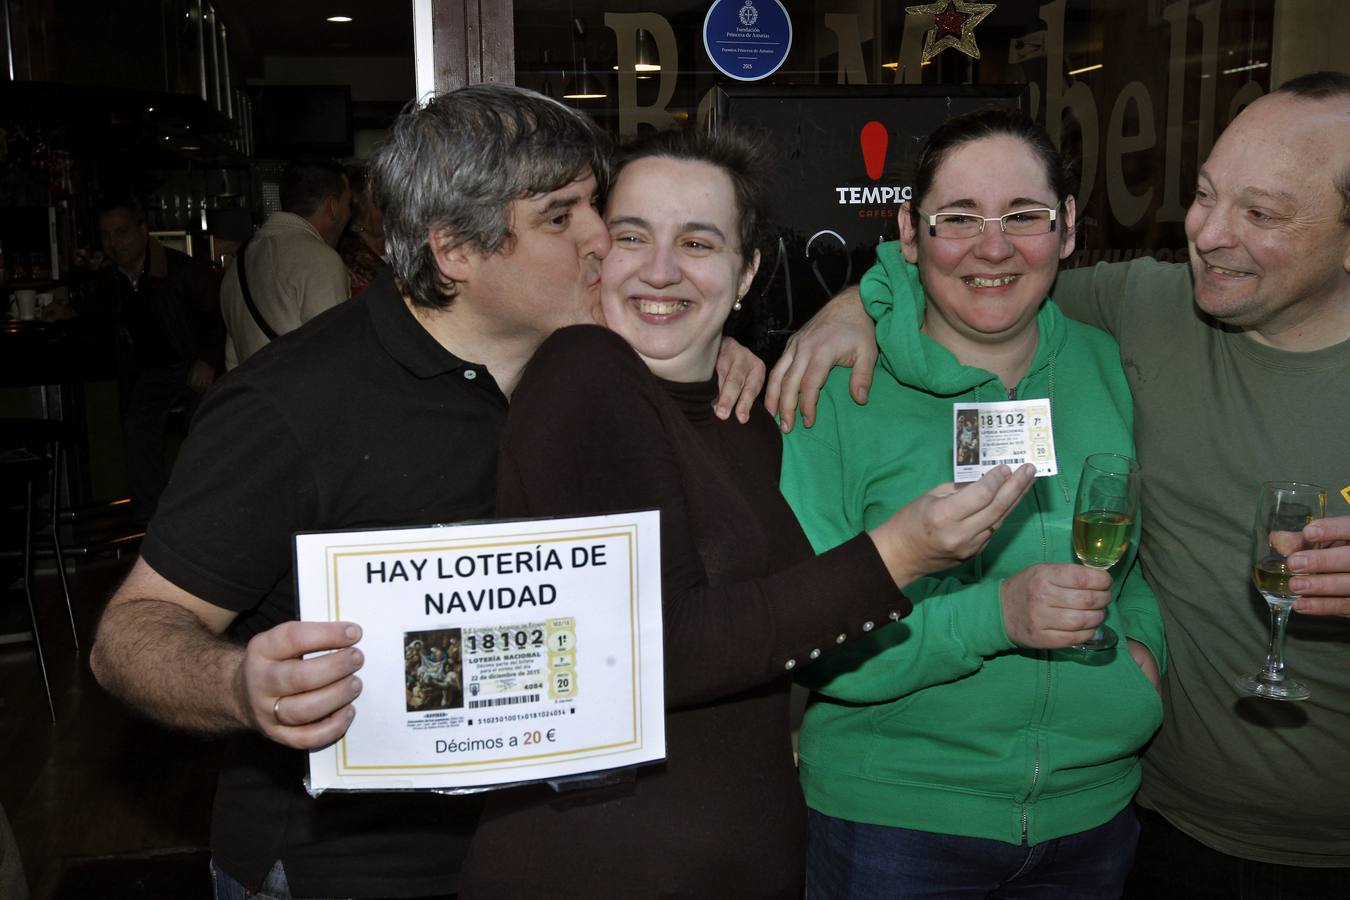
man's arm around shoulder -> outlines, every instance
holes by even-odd
[[[1071,318],[1106,331],[1120,340],[1127,312],[1141,306],[1157,310],[1159,305],[1184,301],[1188,310],[1190,305],[1189,266],[1185,263],[1162,262],[1151,257],[1139,257],[1131,260],[1115,262],[1100,262],[1090,266],[1060,270],[1051,291],[1052,300]]]
[[[362,688],[355,675],[364,657],[354,646],[361,630],[352,623],[286,622],[257,635],[244,647],[222,636],[238,613],[216,606],[174,585],[141,559],[112,597],[99,625],[89,663],[102,687],[154,720],[173,728],[209,735],[251,729],[278,743],[305,750],[327,746],[343,736],[355,713],[351,704]],[[338,650],[306,661],[303,654],[324,650]]]

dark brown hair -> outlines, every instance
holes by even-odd
[[[686,127],[648,133],[626,144],[620,150],[614,167],[615,179],[629,163],[654,157],[707,163],[725,172],[733,184],[741,255],[745,265],[750,265],[760,244],[767,217],[770,178],[773,168],[771,152],[764,134],[746,127],[724,123],[713,133]]]
[[[939,169],[953,150],[970,142],[1000,136],[1007,136],[1022,141],[1040,161],[1045,171],[1047,181],[1058,200],[1062,200],[1069,194],[1067,171],[1060,154],[1045,131],[1022,110],[1006,107],[986,107],[959,115],[947,120],[929,135],[919,156],[913,180],[910,214],[916,229],[919,223],[918,208],[931,188]]]

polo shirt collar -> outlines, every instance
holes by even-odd
[[[456,371],[470,366],[441,345],[421,324],[410,310],[397,290],[391,268],[387,266],[360,296],[367,304],[377,337],[392,358],[418,378],[430,378]]]

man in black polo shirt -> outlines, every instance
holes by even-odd
[[[424,897],[452,893],[477,806],[468,801],[428,794],[328,795],[312,800],[301,788],[305,751],[337,741],[352,720],[361,661],[356,624],[295,622],[292,534],[299,531],[423,525],[491,516],[497,445],[510,394],[525,363],[549,332],[597,316],[599,265],[611,242],[594,202],[608,165],[599,135],[585,117],[534,93],[499,85],[479,85],[449,93],[398,119],[372,167],[376,196],[383,211],[391,269],[361,294],[271,344],[224,380],[203,406],[133,572],[108,604],[90,660],[102,685],[148,715],[175,728],[234,735],[217,796],[211,841],[218,889],[227,897],[263,887],[265,897]],[[302,654],[327,648],[340,651],[305,661]]]

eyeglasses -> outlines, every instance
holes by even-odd
[[[928,223],[930,236],[957,239],[967,239],[982,235],[987,222],[998,222],[1003,233],[1014,236],[1035,236],[1047,234],[1056,229],[1057,210],[1047,208],[1032,208],[1011,212],[998,217],[986,217],[965,213],[943,213],[931,214],[919,209],[919,213]]]

